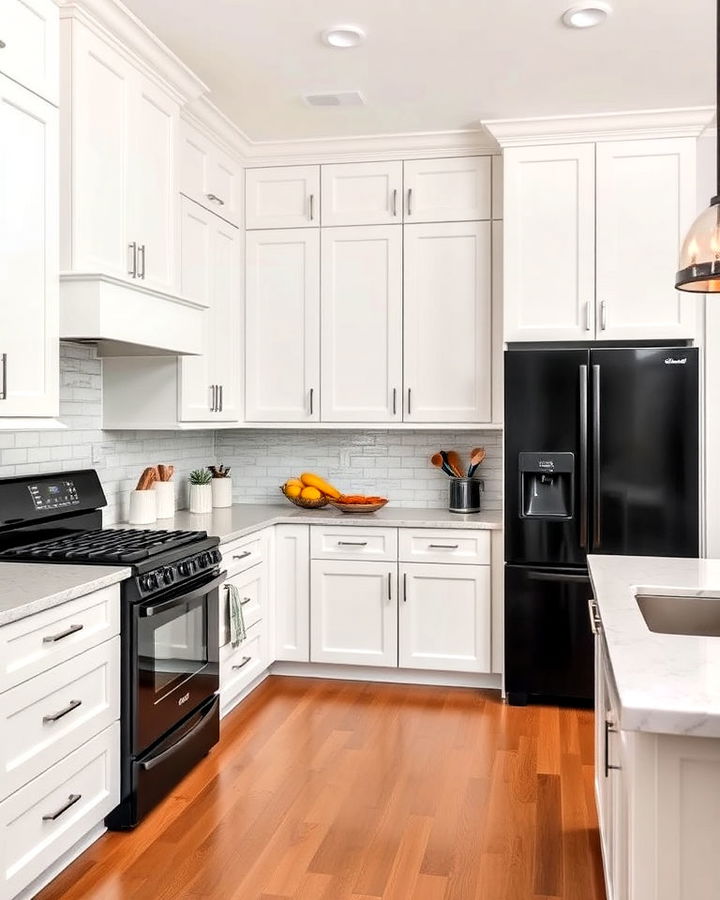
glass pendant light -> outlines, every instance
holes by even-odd
[[[675,287],[680,290],[703,293],[720,293],[720,140],[718,140],[717,153],[717,184],[716,195],[711,199],[709,207],[700,214],[691,227],[682,245]],[[716,24],[716,78],[717,100],[716,129],[720,122],[720,0],[718,0]]]

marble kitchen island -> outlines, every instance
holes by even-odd
[[[679,605],[685,598],[698,596],[720,600],[720,560],[602,556],[588,557],[594,599],[589,603],[596,639],[596,776],[596,791],[608,900],[716,900],[720,895],[720,649],[720,637],[651,632],[637,602],[638,595],[676,598]]]

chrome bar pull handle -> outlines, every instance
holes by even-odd
[[[390,571],[388,574],[388,600],[392,600],[392,574]]]
[[[408,216],[413,215],[412,208],[413,189],[409,187],[407,194],[407,212]]]
[[[310,221],[314,221],[314,194],[311,193],[309,196],[309,217]]]
[[[407,603],[407,572],[403,573],[403,603]]]
[[[591,331],[592,326],[591,311],[591,301],[586,301],[584,306],[585,316],[585,331]]]
[[[8,396],[7,383],[7,353],[3,353],[0,358],[0,365],[2,376],[2,389],[0,392],[0,400],[6,400]]]
[[[219,385],[219,407],[218,411],[221,412],[223,411],[223,384]]]
[[[397,205],[397,201],[398,193],[397,189],[393,189],[392,196],[392,213],[393,217],[397,217],[398,213]]]
[[[600,327],[603,332],[607,329],[607,304],[604,299],[600,304]]]
[[[252,550],[247,550],[240,553],[242,554],[233,555],[233,559],[237,560],[241,560],[248,557],[252,554]]]
[[[408,388],[407,395],[407,409],[408,415],[411,415],[412,410],[411,399],[411,388]]]
[[[141,267],[139,271],[138,277],[143,280],[145,280],[146,268],[146,245],[144,244],[139,246],[138,251],[138,255],[141,261]]]
[[[601,372],[600,365],[594,364],[592,368],[593,410],[592,433],[593,447],[592,451],[593,457],[593,535],[592,546],[594,550],[599,549],[601,542],[601,486],[600,482],[601,470],[600,456],[601,450],[601,437],[600,433],[601,425]]]
[[[314,388],[310,388],[309,393],[309,404],[310,416],[313,416],[314,412]]]
[[[70,625],[66,630],[53,635],[43,637],[43,643],[55,643],[80,631],[84,628],[83,624]]]
[[[56,713],[43,716],[43,723],[47,724],[56,722],[83,704],[81,700],[71,700],[68,705]]]
[[[397,414],[397,388],[393,388],[392,397],[392,414],[395,415]]]
[[[240,664],[232,665],[232,670],[238,670],[243,668],[250,662],[252,657],[245,656]]]
[[[128,270],[128,274],[133,278],[137,277],[137,242],[133,242],[128,244],[128,249],[131,254],[131,261]]]
[[[225,201],[218,196],[213,193],[206,194],[207,199],[220,205],[225,205]]]
[[[588,366],[582,363],[579,367],[579,412],[580,454],[580,527],[579,542],[581,549],[588,550],[588,431]]]
[[[66,803],[53,813],[42,815],[42,821],[54,821],[60,817],[64,813],[68,810],[80,800],[82,796],[81,794],[70,794]]]
[[[367,546],[368,541],[354,541],[338,540],[338,546],[348,546],[363,547]]]

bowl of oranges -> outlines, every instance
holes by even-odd
[[[304,473],[297,478],[290,478],[279,488],[287,499],[297,506],[306,509],[319,509],[325,507],[332,498],[340,497],[340,492],[321,477],[312,473]]]

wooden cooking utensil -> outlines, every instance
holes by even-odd
[[[451,477],[455,477],[448,463],[443,457],[442,452],[436,452],[431,457],[431,463]]]
[[[154,481],[158,480],[158,473],[156,467],[152,466],[145,469],[139,479],[136,489],[138,491],[150,490]]]
[[[447,452],[447,459],[450,466],[454,472],[455,477],[463,477],[463,466],[459,455],[456,451],[452,450]]]
[[[474,448],[471,454],[468,472],[468,477],[473,477],[477,469],[486,457],[486,452],[484,448]]]

